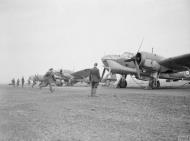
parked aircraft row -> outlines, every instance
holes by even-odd
[[[101,59],[103,64],[104,64],[104,69],[102,75],[102,81],[107,80],[108,80],[108,76],[104,79],[103,80],[106,69],[110,74],[118,74],[122,75],[121,79],[118,82],[117,87],[123,88],[127,87],[127,83],[126,79],[127,75],[134,75],[136,79],[145,81],[149,81],[148,87],[152,89],[153,88],[158,88],[160,87],[160,83],[159,79],[166,79],[167,82],[173,81],[184,80],[190,80],[190,54],[186,54],[178,56],[167,58],[165,58],[156,54],[151,53],[147,52],[139,52],[139,51],[135,54],[127,52],[126,52],[120,55],[106,55]],[[72,85],[78,82],[84,82],[89,84],[89,80],[88,78],[90,71],[90,69],[85,69],[75,72],[67,70],[61,70],[63,69],[59,70],[55,70],[54,73],[56,80],[55,84],[58,86],[62,86],[64,82],[66,86],[71,85]],[[29,81],[33,81],[32,87],[36,85],[37,82],[42,83],[43,83],[43,75],[34,75],[29,77]],[[116,80],[116,77],[112,78],[110,78]]]
[[[64,85],[71,86],[77,83],[78,82],[82,82],[89,83],[88,77],[90,72],[90,69],[86,69],[74,72],[69,70],[65,70],[59,69],[61,70],[55,70],[54,73],[56,81],[55,84],[58,86],[62,86],[64,82],[66,84]],[[36,75],[33,75],[29,77],[29,81],[32,81],[33,82],[32,87],[34,87],[39,81],[40,85],[39,83],[40,86],[43,82],[44,80],[44,75],[34,74]]]

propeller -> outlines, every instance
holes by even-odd
[[[138,78],[140,78],[140,70],[138,62],[137,64],[137,59],[138,59],[136,55],[131,58],[124,61],[127,62],[132,62],[133,61],[134,62],[137,73]],[[137,54],[142,46],[144,39],[145,38],[143,38],[138,49],[137,53],[135,54]]]
[[[136,60],[136,58],[134,62],[136,69],[138,78],[140,78],[140,69],[138,64]]]

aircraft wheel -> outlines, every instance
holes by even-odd
[[[127,86],[127,80],[126,82],[125,89]]]
[[[127,81],[125,79],[124,81],[120,81],[119,86],[119,88],[126,88],[127,86]]]
[[[149,81],[149,87],[153,89],[154,88],[160,88],[160,81],[158,79],[157,81],[154,79],[153,79]]]
[[[152,83],[155,82],[151,79],[150,81],[149,79],[149,87],[152,88],[153,88],[154,84]]]
[[[157,84],[157,88],[160,88],[160,81],[158,79]]]

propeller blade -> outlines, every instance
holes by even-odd
[[[142,46],[144,40],[144,36],[141,42],[137,52],[139,52],[139,51]]]
[[[137,75],[139,79],[140,77],[140,69],[138,64],[136,60],[134,61],[137,72]]]
[[[105,69],[106,70],[104,67],[101,79],[102,80],[105,73]]]

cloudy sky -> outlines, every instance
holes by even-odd
[[[163,56],[167,57],[179,55],[186,53],[190,53],[190,0],[0,0],[0,66],[1,70],[0,77],[0,83],[7,83],[14,77],[16,78],[37,73],[42,74],[46,72],[51,67],[57,70],[61,68],[75,70],[92,67],[94,62],[98,62],[100,68],[102,68],[101,57],[106,54],[121,54],[126,51],[135,53],[142,39],[144,40],[141,50],[152,52],[150,48],[154,47],[154,52]]]

